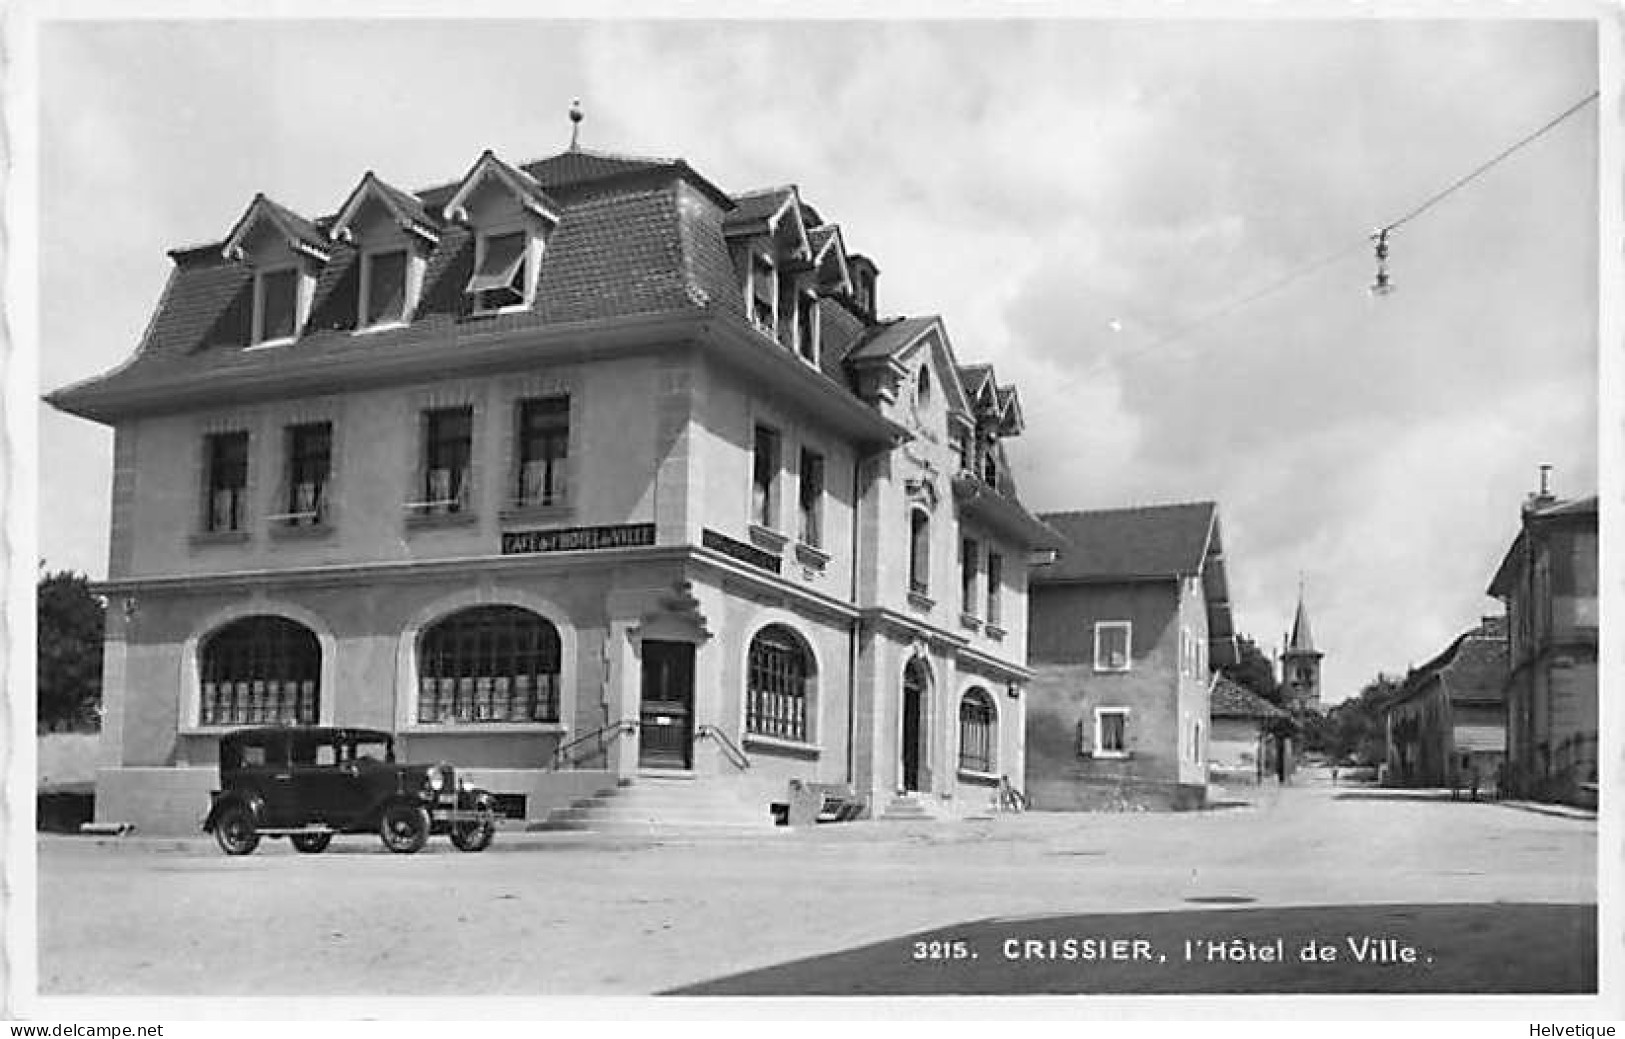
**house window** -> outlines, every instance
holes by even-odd
[[[988,554],[988,615],[985,620],[992,624],[997,624],[1003,615],[1004,585],[1004,556],[991,550]]]
[[[1095,710],[1095,724],[1093,754],[1100,757],[1126,756],[1128,752],[1126,729],[1128,717],[1128,710],[1119,708],[1103,708]]]
[[[408,318],[406,312],[408,257],[405,249],[363,254],[361,313],[364,327],[369,327],[403,322]]]
[[[746,733],[800,742],[809,742],[808,722],[811,678],[813,674],[812,657],[799,636],[783,625],[772,625],[757,633],[749,648],[746,707]]]
[[[206,638],[200,648],[200,688],[199,723],[207,727],[264,724],[316,724],[319,714],[321,647],[315,635],[306,627],[282,616],[260,615],[234,620]]]
[[[985,447],[982,459],[982,479],[988,486],[997,488],[999,481],[999,467],[996,443],[990,441]]]
[[[1099,671],[1129,671],[1131,664],[1131,622],[1097,622],[1094,628],[1094,670]]]
[[[750,302],[752,319],[759,328],[771,335],[776,333],[777,276],[772,261],[765,256],[757,255],[753,258]]]
[[[419,511],[453,513],[461,511],[468,506],[472,439],[472,407],[459,407],[431,410],[424,413],[424,456],[423,483],[418,504]]]
[[[287,494],[282,521],[288,525],[315,524],[324,522],[327,509],[327,488],[331,466],[332,423],[323,422],[289,426],[286,431],[287,471]]]
[[[475,313],[489,312],[523,304],[527,299],[530,235],[523,230],[481,235],[477,242],[475,272],[466,290],[474,299]]]
[[[961,612],[967,615],[974,615],[977,607],[976,584],[979,550],[975,539],[966,538],[961,541],[961,577],[962,589]]]
[[[294,338],[296,334],[300,275],[295,267],[258,272],[255,276],[253,343],[257,344]]]
[[[917,509],[911,512],[910,521],[909,590],[915,594],[926,595],[929,591],[929,516],[925,511]]]
[[[767,426],[757,425],[754,432],[753,467],[752,522],[769,529],[776,529],[778,506],[776,497],[777,477],[780,466],[780,439],[777,431]]]
[[[961,702],[959,712],[959,769],[984,773],[993,773],[996,761],[996,715],[991,697],[979,688],[968,691]]]
[[[567,500],[567,465],[569,434],[569,398],[563,395],[521,401],[518,407],[518,479],[515,502],[522,506],[562,506]]]
[[[800,523],[799,538],[802,543],[814,547],[822,546],[822,517],[824,486],[824,459],[822,455],[804,448],[800,454],[799,488]]]
[[[423,633],[418,644],[418,723],[423,724],[467,724],[513,722],[555,722],[559,720],[561,643],[557,630],[549,621],[531,611],[511,605],[486,605],[464,609],[438,622]]]
[[[811,293],[802,293],[797,297],[796,316],[796,339],[801,356],[816,365],[819,359],[817,338],[818,328],[817,297]]]
[[[205,505],[204,528],[210,532],[230,532],[243,530],[246,526],[249,434],[244,430],[210,435],[206,438],[207,494]]]
[[[1192,735],[1191,758],[1193,763],[1200,764],[1202,760],[1202,724],[1198,721],[1193,723]]]
[[[924,409],[930,405],[932,398],[932,388],[929,363],[921,365],[917,375],[915,394],[915,400],[918,407]]]

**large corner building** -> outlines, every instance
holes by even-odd
[[[683,163],[572,151],[516,165],[485,152],[455,183],[408,192],[368,172],[330,215],[312,220],[258,195],[214,243],[172,251],[172,274],[133,357],[113,371],[49,395],[56,408],[110,426],[115,440],[98,818],[172,832],[194,829],[208,805],[218,735],[240,725],[313,722],[389,729],[411,760],[453,760],[530,820],[601,788],[678,775],[728,790],[762,819],[794,789],[837,786],[875,812],[954,814],[985,809],[1003,775],[1020,785],[1023,766],[1027,556],[1053,536],[1016,501],[1002,443],[1023,429],[1019,397],[986,367],[960,364],[940,318],[880,319],[876,263],[847,250],[848,230],[819,214],[792,186],[731,195]]]

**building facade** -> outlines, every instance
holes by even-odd
[[[1507,737],[1505,787],[1512,796],[1596,805],[1598,775],[1598,513],[1596,496],[1559,502],[1544,489],[1523,507],[1520,529],[1491,582],[1487,593],[1505,603],[1509,631],[1508,664],[1505,691]]]
[[[1181,808],[1199,806],[1205,798],[1211,730],[1210,693],[1214,670],[1235,660],[1236,648],[1217,510],[1212,502],[1099,511],[1044,514],[1042,518],[1067,540],[1057,561],[1033,568],[1029,598],[1031,613],[1028,653],[1034,673],[1027,718],[1027,794],[1034,809],[1064,810],[1137,806]]]
[[[1505,617],[1488,617],[1477,627],[1459,637],[1437,657],[1409,673],[1397,697],[1385,708],[1387,782],[1391,785],[1418,787],[1456,787],[1489,791],[1501,771],[1506,741],[1506,717],[1503,690],[1507,672],[1507,629]]]
[[[960,367],[940,318],[880,319],[876,268],[790,186],[730,196],[680,160],[637,159],[572,150],[518,166],[485,152],[458,182],[407,192],[368,173],[333,215],[312,221],[258,195],[222,241],[172,252],[172,275],[134,357],[112,372],[50,394],[52,405],[113,429],[114,461],[99,819],[173,831],[194,828],[208,805],[218,735],[242,724],[324,723],[388,729],[409,759],[454,761],[530,821],[597,790],[670,773],[725,785],[764,819],[791,785],[837,785],[878,812],[897,799],[943,814],[981,809],[1003,775],[1022,776],[1027,553],[1052,535],[1015,500],[1002,443],[1022,430],[1019,397],[985,368]]]

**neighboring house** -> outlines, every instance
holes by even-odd
[[[1247,688],[1222,675],[1215,674],[1210,692],[1211,730],[1208,749],[1210,779],[1216,783],[1257,783],[1272,773],[1274,739],[1270,724],[1289,717],[1288,713]]]
[[[1503,691],[1507,670],[1507,630],[1505,617],[1488,617],[1478,627],[1459,636],[1441,655],[1409,673],[1398,695],[1386,706],[1387,783],[1395,786],[1492,788],[1504,757],[1506,730]]]
[[[1512,796],[1595,805],[1598,779],[1598,497],[1559,501],[1547,492],[1543,489],[1523,505],[1520,529],[1491,582],[1487,593],[1505,602],[1510,636],[1508,670],[1505,690],[1507,735],[1505,788]]]
[[[655,778],[694,777],[728,789],[760,820],[793,789],[833,784],[872,806],[952,813],[984,809],[1003,775],[1023,776],[1027,554],[1055,537],[1016,502],[1002,443],[1023,429],[1018,397],[985,367],[961,367],[940,318],[880,319],[874,262],[847,251],[846,230],[817,213],[793,186],[730,195],[680,160],[626,158],[575,150],[514,166],[486,151],[459,181],[407,192],[368,172],[332,215],[310,220],[258,195],[221,241],[173,250],[171,277],[132,359],[108,373],[49,395],[54,406],[112,429],[114,463],[99,818],[190,831],[207,806],[219,734],[244,724],[325,723],[389,729],[409,759],[453,761],[532,821],[583,795]]]
[[[1217,506],[1205,503],[1048,514],[1041,517],[1067,539],[1058,560],[1031,570],[1029,654],[1035,675],[1027,709],[1027,793],[1034,808],[1064,810],[1131,804],[1190,808],[1204,801],[1208,770],[1210,672],[1233,661],[1236,653]]]

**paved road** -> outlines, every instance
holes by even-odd
[[[950,824],[848,824],[746,839],[607,844],[574,836],[503,834],[488,853],[464,856],[438,840],[416,857],[389,856],[374,839],[342,838],[324,856],[300,856],[278,841],[245,859],[227,859],[207,842],[46,837],[40,841],[39,977],[44,994],[640,994],[671,991],[981,921],[1003,919],[1049,934],[1055,917],[1204,910],[1194,933],[1222,932],[1237,912],[1289,907],[1369,907],[1374,924],[1399,919],[1383,907],[1462,903],[1586,907],[1596,903],[1596,823],[1479,804],[1391,796],[1388,792],[1306,785],[1264,790],[1252,806],[1193,814],[1030,815]],[[1405,936],[1448,959],[1449,976],[1495,991],[1494,965],[1547,925],[1494,913],[1412,926]],[[1415,970],[1381,972],[1342,983],[1366,991],[1414,989]],[[1548,991],[1585,982],[1584,961],[1553,975]],[[1358,911],[1341,910],[1325,927],[1334,942],[1361,918]],[[1547,908],[1575,936],[1589,910]],[[1313,938],[1311,916],[1268,925]],[[1007,974],[1011,987],[1037,982],[1039,971]],[[1244,971],[1267,988],[1284,975]]]

